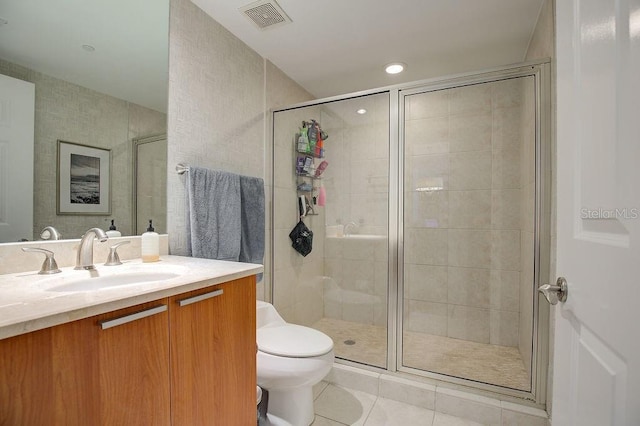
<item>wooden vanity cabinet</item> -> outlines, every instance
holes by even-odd
[[[0,340],[0,426],[142,425],[147,426],[256,425],[256,373],[255,276],[234,281],[17,336]]]
[[[255,275],[223,284],[180,295],[170,298],[171,361],[172,425],[206,425],[239,426],[256,424],[256,311]]]
[[[167,298],[159,301],[143,304],[6,339],[0,340],[0,425],[117,425],[169,425],[169,344]]]

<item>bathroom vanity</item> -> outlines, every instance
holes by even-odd
[[[73,425],[96,424],[157,425],[255,425],[256,349],[256,309],[255,274],[262,271],[262,265],[258,265],[171,256],[164,256],[156,265],[130,261],[121,270],[98,268],[98,273],[86,278],[89,272],[64,268],[59,277],[25,273],[0,276],[0,425]],[[77,290],[77,283],[98,287],[91,290]],[[132,276],[148,281],[136,283]],[[170,269],[181,273],[169,274]]]

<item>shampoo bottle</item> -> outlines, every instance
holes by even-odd
[[[325,206],[326,202],[326,191],[324,187],[324,186],[321,185],[319,189],[319,192],[317,204],[322,207]]]
[[[143,233],[141,237],[141,246],[142,262],[154,262],[159,260],[159,236],[154,230],[152,224],[152,220],[149,220],[149,227],[147,228],[147,232]]]
[[[114,224],[114,220],[112,218],[111,223],[111,224],[108,231],[106,231],[107,236],[111,238],[112,237],[121,237],[121,232],[116,230],[116,228]]]
[[[304,153],[308,152],[309,148],[309,142],[308,138],[307,133],[308,130],[306,126],[306,122],[302,121],[302,128],[301,126],[300,131],[297,143],[297,148],[298,152],[302,152]]]

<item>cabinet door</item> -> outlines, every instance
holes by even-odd
[[[0,340],[0,426],[31,425],[35,426],[57,424],[51,421],[55,406],[53,397],[52,350],[52,337],[51,328],[21,335],[6,339]]]
[[[256,424],[256,317],[255,275],[173,297],[169,301],[170,317],[172,380],[172,425],[208,425],[239,426]]]
[[[167,302],[163,301],[148,303],[22,335],[0,341],[0,425],[60,426],[85,425],[168,425],[170,420],[169,409],[169,347]],[[117,323],[107,322],[117,318]]]
[[[169,341],[167,300],[146,304],[99,316],[93,324],[98,334],[97,345],[100,398],[100,425],[125,425],[129,426],[170,425],[170,415]]]

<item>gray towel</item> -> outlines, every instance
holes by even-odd
[[[265,206],[264,183],[263,179],[254,177],[240,176],[241,210],[241,246],[239,258],[240,262],[263,264],[265,245]]]
[[[187,183],[188,189],[187,193],[189,212],[187,216],[187,246],[188,254],[194,257],[234,261],[239,261],[241,242],[241,205],[240,176],[232,173],[216,171],[191,166],[188,174]]]

